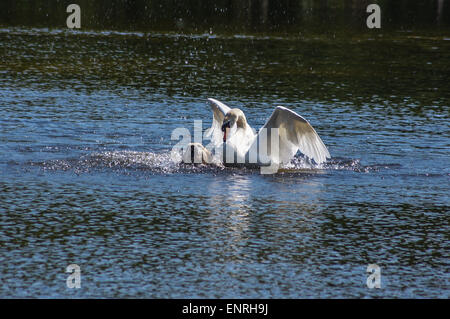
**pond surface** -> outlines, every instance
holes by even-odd
[[[449,298],[450,126],[450,37],[399,32],[390,34],[370,33],[348,37],[283,37],[259,35],[235,35],[120,32],[70,32],[63,30],[2,28],[0,36],[0,297],[23,297],[268,298],[361,298],[384,297],[417,298]],[[203,120],[203,130],[209,127],[213,116],[205,100],[211,96],[233,107],[242,108],[254,129],[262,126],[276,105],[288,107],[308,119],[329,149],[333,159],[321,167],[310,167],[299,152],[292,164],[297,170],[262,176],[259,170],[181,165],[171,161],[170,150],[179,141],[171,139],[171,132],[180,126],[193,130],[194,120]],[[81,267],[81,289],[68,289],[66,267],[75,263]],[[368,289],[366,267],[375,263],[381,267],[381,289]]]

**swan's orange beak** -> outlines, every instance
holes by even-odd
[[[224,123],[223,124],[221,128],[224,133],[223,140],[223,142],[226,142],[227,133],[227,129],[231,128],[230,127],[230,121],[228,121]]]

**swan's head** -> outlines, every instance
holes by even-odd
[[[223,138],[224,142],[226,141],[229,130],[235,126],[236,124],[237,128],[245,128],[247,124],[246,118],[244,114],[240,109],[234,108],[229,111],[225,116],[221,128],[224,133],[224,137]]]
[[[189,163],[200,164],[207,164],[212,162],[212,153],[201,144],[199,143],[188,143],[187,147],[182,156],[182,161],[187,164]]]

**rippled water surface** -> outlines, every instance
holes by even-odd
[[[284,298],[449,297],[450,89],[450,37],[417,35],[409,33],[373,34],[342,38],[317,37],[307,38],[204,34],[189,36],[170,33],[71,32],[55,30],[6,28],[0,30],[0,297],[95,297],[198,298]],[[322,167],[311,167],[299,152],[289,168],[273,175],[260,175],[259,170],[183,165],[171,162],[170,151],[178,141],[171,139],[171,132],[178,127],[193,129],[194,120],[202,120],[204,130],[210,126],[212,115],[205,101],[209,96],[244,110],[251,125],[259,129],[277,104],[291,108],[309,120],[327,145],[333,158]],[[366,285],[366,265],[374,263],[381,267],[382,288],[369,290]],[[65,268],[74,262],[81,267],[81,289],[67,289]]]

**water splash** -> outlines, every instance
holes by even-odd
[[[95,170],[112,170],[119,171],[123,173],[135,171],[140,171],[163,174],[186,173],[206,173],[228,172],[253,173],[260,170],[247,168],[225,167],[216,161],[213,165],[195,164],[186,164],[181,162],[181,154],[166,151],[158,153],[154,152],[124,151],[106,151],[102,152],[96,152],[72,159],[60,159],[31,163],[32,166],[39,166],[48,171],[67,171],[71,170],[78,174]],[[280,169],[280,173],[290,173],[309,172],[333,170],[348,170],[356,172],[371,172],[386,169],[399,168],[400,164],[380,164],[368,166],[362,165],[359,159],[334,158],[323,164],[318,165],[313,163],[303,156],[295,156],[289,164],[285,165]]]
[[[383,169],[397,169],[401,167],[401,165],[396,163],[376,164],[366,166],[361,164],[360,159],[350,159],[335,157],[337,158],[333,158],[326,163],[325,162],[324,168],[330,170],[350,170],[350,171],[366,173],[379,171]]]

